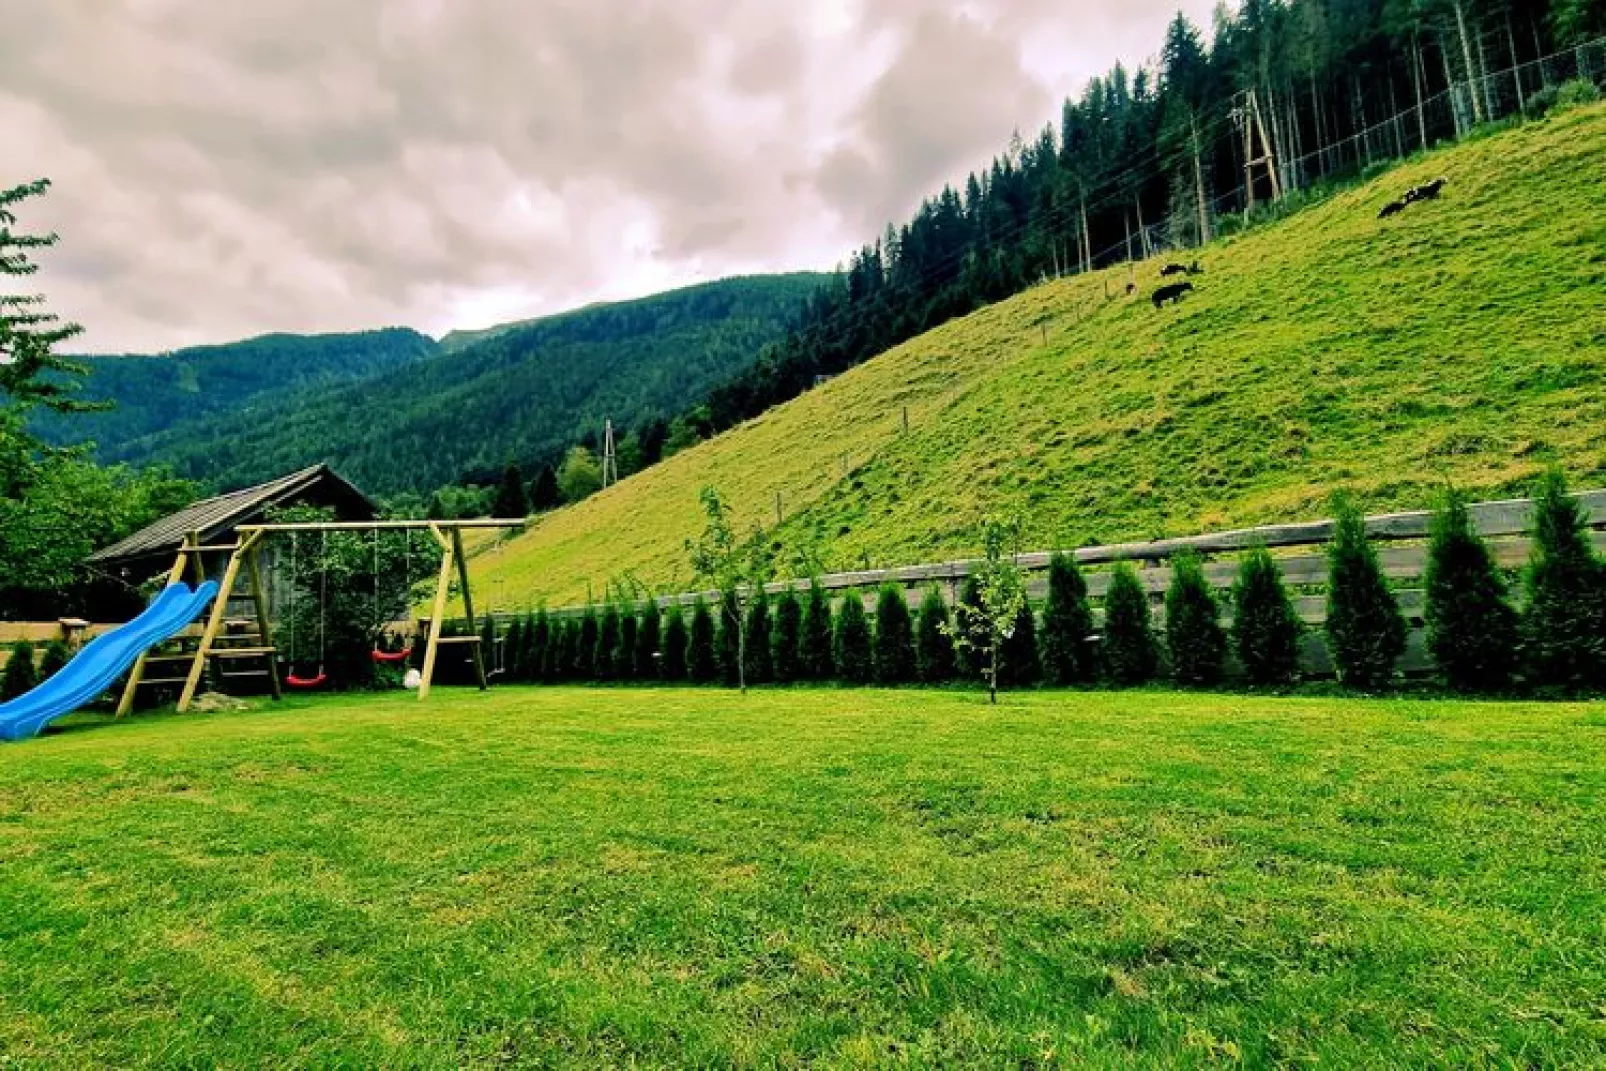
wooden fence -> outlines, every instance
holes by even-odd
[[[1332,666],[1321,627],[1325,620],[1328,565],[1325,551],[1333,533],[1333,520],[1321,520],[1146,542],[1081,548],[1070,552],[1083,569],[1098,621],[1103,619],[1098,603],[1107,591],[1113,564],[1124,561],[1133,564],[1150,597],[1155,624],[1164,626],[1163,596],[1171,581],[1170,557],[1187,548],[1204,556],[1206,579],[1221,593],[1232,587],[1243,552],[1264,545],[1276,556],[1300,617],[1309,627],[1303,641],[1302,668],[1311,676],[1331,676]],[[1424,593],[1417,585],[1424,573],[1432,512],[1414,511],[1367,517],[1366,526],[1384,572],[1394,584],[1402,612],[1410,626],[1407,650],[1399,667],[1409,674],[1431,670],[1423,626]],[[947,562],[832,574],[819,578],[823,587],[837,597],[857,591],[872,615],[880,586],[890,583],[901,586],[913,609],[927,587],[939,585],[951,605],[967,577],[983,564],[979,558]],[[1480,502],[1469,507],[1471,518],[1501,568],[1516,571],[1526,564],[1531,553],[1532,499]],[[1606,553],[1606,489],[1577,494],[1597,552]],[[1027,573],[1027,592],[1037,604],[1046,597],[1048,565],[1054,551],[1021,553],[1015,561]],[[659,607],[691,606],[698,597],[716,603],[717,592],[705,591],[657,597]],[[767,593],[807,589],[808,581],[789,581],[767,585]],[[585,607],[565,607],[554,612],[561,617],[583,615]],[[1224,607],[1223,622],[1231,622],[1230,607]],[[1520,601],[1520,585],[1514,585],[1512,596]],[[512,617],[497,615],[502,626]]]

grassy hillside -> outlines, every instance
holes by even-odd
[[[650,413],[673,413],[699,399],[711,385],[752,361],[765,343],[777,336],[818,277],[803,274],[729,279],[627,302],[594,306],[495,332],[467,347],[445,348],[429,359],[336,390],[304,393],[256,409],[244,423],[228,417],[151,440],[148,456],[227,485],[246,484],[323,460],[372,491],[428,490],[471,474],[496,474],[510,458],[528,461],[564,448],[586,429],[599,430],[605,415],[624,429]]]
[[[1323,515],[1333,487],[1353,488],[1367,507],[1425,506],[1447,478],[1482,495],[1514,491],[1554,460],[1582,483],[1606,483],[1606,142],[1606,107],[1591,107],[1427,156],[1291,217],[1204,250],[1198,294],[1159,313],[1147,301],[1158,265],[1139,266],[1137,296],[1125,297],[1126,268],[1048,284],[918,338],[764,416],[536,525],[524,536],[483,556],[480,571],[504,602],[571,600],[627,571],[654,585],[682,586],[690,579],[682,543],[701,528],[697,489],[712,483],[732,499],[742,521],[773,523],[777,493],[787,518],[777,537],[788,554],[814,546],[828,569],[929,560],[972,551],[976,523],[989,512],[1023,511],[1031,545],[1068,544],[1181,534],[1217,527]],[[1377,209],[1406,187],[1442,173],[1451,179],[1442,200],[1380,222]]]

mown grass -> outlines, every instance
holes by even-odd
[[[402,696],[299,699],[241,714],[96,724],[0,750],[0,1062],[65,1066],[450,1066],[502,1064],[1181,1066],[1226,1062],[1392,1066],[1593,1064],[1606,1060],[1606,817],[1606,707],[1137,694],[1028,694],[991,709],[976,693],[504,689],[488,694],[447,690],[426,706]]]
[[[544,599],[569,603],[629,572],[650,585],[681,588],[691,583],[683,543],[700,529],[699,487],[719,486],[744,522],[773,523],[777,492],[788,520],[778,534],[785,556],[813,547],[826,569],[914,563],[974,552],[977,522],[988,512],[1023,511],[1032,546],[1135,539],[1326,515],[1331,490],[1349,486],[1367,508],[1426,508],[1448,478],[1479,495],[1519,493],[1544,466],[1559,462],[1580,486],[1606,483],[1606,302],[1606,105],[1568,113],[1421,158],[1278,223],[1205,249],[1198,294],[1159,314],[1146,301],[1157,265],[1140,267],[1138,296],[1125,298],[1126,269],[1047,284],[918,338],[712,442],[541,521],[528,534],[482,557],[486,596],[510,608]],[[1443,199],[1380,223],[1376,210],[1407,186],[1442,173],[1451,179]],[[911,434],[900,433],[903,407],[910,408]]]

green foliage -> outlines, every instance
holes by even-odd
[[[801,679],[818,682],[834,679],[836,672],[833,649],[834,645],[834,625],[830,598],[818,580],[813,579],[805,603],[802,630],[799,642],[799,660]]]
[[[596,651],[594,657],[594,672],[597,680],[610,681],[617,678],[618,656],[621,641],[620,628],[620,615],[617,607],[610,599],[604,606],[599,625]]]
[[[492,508],[494,515],[499,518],[525,518],[531,511],[521,471],[516,463],[510,462],[504,470],[501,482],[498,487]]]
[[[670,607],[664,619],[662,658],[660,664],[663,679],[668,682],[678,682],[686,679],[688,674],[688,656],[689,636],[684,613],[681,607],[677,604]],[[710,664],[712,660],[712,645],[710,636],[707,655]],[[703,611],[706,617],[706,606]]]
[[[637,680],[650,681],[661,678],[662,616],[656,599],[649,597],[645,602],[636,634],[633,674]]]
[[[689,633],[689,645],[686,660],[688,677],[693,684],[707,684],[716,680],[720,672],[719,660],[716,651],[716,628],[713,615],[704,599],[699,595],[694,603]]]
[[[873,651],[874,680],[880,685],[895,685],[911,683],[917,680],[913,625],[902,587],[888,582],[879,590],[874,630]]]
[[[48,680],[65,667],[70,660],[71,654],[63,641],[57,639],[49,642],[46,646],[38,668],[38,675],[41,682]]]
[[[779,684],[789,684],[801,679],[803,672],[800,652],[803,618],[802,605],[795,590],[788,586],[780,595],[776,602],[771,648],[774,679]]]
[[[1282,685],[1294,680],[1298,675],[1299,641],[1303,626],[1284,585],[1281,570],[1272,555],[1264,546],[1252,549],[1242,561],[1232,592],[1234,619],[1232,630],[1233,646],[1248,683],[1258,686]]]
[[[1215,684],[1221,678],[1226,651],[1226,635],[1219,622],[1219,608],[1204,574],[1201,558],[1191,550],[1184,550],[1171,558],[1172,580],[1165,597],[1166,615],[1166,639],[1172,675],[1179,684],[1195,686]]]
[[[1563,474],[1552,469],[1542,481],[1537,493],[1533,553],[1525,576],[1527,600],[1521,624],[1524,657],[1531,684],[1579,692],[1606,683],[1606,567],[1594,555],[1585,530],[1581,508],[1569,494]]]
[[[1048,592],[1043,612],[1041,650],[1044,673],[1050,683],[1061,687],[1089,682],[1096,676],[1095,650],[1089,640],[1096,630],[1088,599],[1086,582],[1073,556],[1056,552],[1050,559],[1048,574]]]
[[[576,445],[569,450],[556,474],[557,485],[564,502],[576,503],[596,493],[602,486],[602,474],[601,467],[594,454],[586,446]]]
[[[734,530],[729,509],[715,488],[704,486],[699,495],[705,518],[704,530],[696,541],[687,540],[685,547],[691,564],[697,576],[711,582],[721,593],[721,662],[727,685],[746,688],[746,667],[749,657],[745,650],[746,630],[744,626],[740,591],[761,599],[773,568],[773,551],[762,527],[756,526],[745,539],[738,537]],[[769,661],[768,640],[766,634],[763,651],[754,655],[755,666]]]
[[[1131,563],[1119,562],[1112,572],[1104,603],[1105,617],[1102,648],[1102,659],[1105,672],[1112,683],[1122,686],[1140,685],[1154,677],[1158,659],[1147,592]]]
[[[1493,692],[1509,686],[1516,665],[1517,617],[1507,599],[1507,587],[1485,543],[1474,531],[1464,495],[1451,491],[1434,517],[1424,581],[1426,604],[1427,645],[1451,690],[1463,692]]]
[[[554,683],[563,683],[576,679],[576,667],[580,657],[579,644],[579,623],[566,618],[556,618],[553,622],[553,631],[549,657],[545,676]]]
[[[772,642],[772,630],[767,595],[760,589],[749,600],[744,626],[743,650],[745,681],[751,684],[770,684],[774,678],[771,646]]]
[[[587,604],[574,640],[571,665],[572,679],[581,682],[591,682],[599,679],[596,657],[600,632],[599,620],[595,607]]]
[[[504,676],[508,681],[524,683],[532,679],[528,658],[525,622],[524,616],[514,616],[507,628],[503,639],[504,663]]]
[[[26,411],[37,407],[60,413],[81,411],[86,406],[74,396],[80,386],[78,378],[88,372],[81,364],[60,357],[53,351],[62,343],[82,333],[82,328],[45,310],[43,295],[17,294],[0,290],[0,409]],[[51,182],[43,179],[0,191],[0,279],[31,276],[39,269],[32,259],[36,251],[56,245],[56,234],[34,235],[15,230],[18,207],[28,199],[46,194]]]
[[[742,611],[737,593],[729,589],[721,593],[719,606],[717,640],[718,656],[721,679],[727,687],[745,687],[745,662],[742,651],[745,634]]]
[[[638,634],[638,619],[633,598],[620,604],[619,609],[619,644],[615,650],[614,665],[614,678],[621,681],[628,681],[636,678],[636,665]]]
[[[38,675],[36,669],[34,644],[25,640],[18,640],[11,646],[9,658],[0,674],[0,702],[10,701],[23,695],[38,685]]]
[[[918,678],[924,684],[940,684],[953,680],[957,672],[953,642],[950,637],[951,617],[940,590],[934,586],[927,590],[920,607],[916,635],[916,662]]]
[[[1016,562],[1021,528],[1018,521],[1002,522],[990,519],[982,527],[983,561],[970,575],[948,630],[957,648],[974,656],[966,665],[973,669],[979,668],[988,685],[990,702],[996,703],[999,683],[1026,683],[1035,679],[1037,668],[1034,627],[1021,572]]]
[[[531,485],[529,495],[530,508],[534,513],[546,512],[562,504],[562,497],[557,482],[555,469],[550,465],[543,465]]]
[[[1023,599],[1012,626],[1005,634],[1002,645],[999,681],[1001,685],[1012,688],[1029,687],[1041,681],[1042,672],[1037,635],[1036,617],[1029,603]]]
[[[865,613],[861,596],[855,591],[849,591],[840,602],[834,623],[832,656],[836,677],[845,683],[860,685],[871,683],[874,673],[874,663],[870,625]]]
[[[988,642],[988,632],[979,579],[972,574],[961,586],[958,600],[948,625],[949,638],[955,647],[956,667],[961,677],[968,679],[981,677],[985,670],[985,660],[982,654]],[[966,642],[958,642],[961,628],[967,633]]]
[[[1364,516],[1345,495],[1335,498],[1336,519],[1333,539],[1328,549],[1329,569],[1326,628],[1328,645],[1340,683],[1360,690],[1374,690],[1391,682],[1397,661],[1405,649],[1406,626],[1366,534]]]

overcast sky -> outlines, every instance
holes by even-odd
[[[1057,115],[1059,102],[1119,59],[1133,66],[1156,53],[1165,24],[1179,7],[1208,28],[1212,0],[311,0],[0,0],[0,187],[47,175],[57,186],[23,221],[63,235],[36,280],[58,311],[85,324],[88,352],[156,350],[274,331],[330,331],[403,324],[434,334],[740,273],[828,268],[945,183],[988,161],[1018,127],[1026,136]]]

